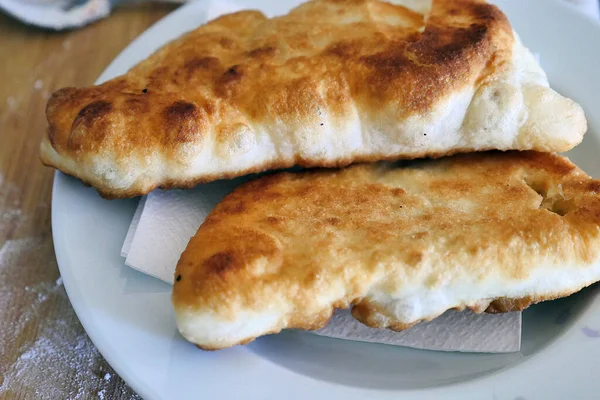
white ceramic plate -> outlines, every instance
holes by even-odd
[[[218,398],[277,399],[327,398],[332,399],[480,399],[503,400],[544,399],[599,399],[600,395],[600,300],[598,285],[569,298],[532,307],[524,313],[523,347],[520,353],[499,355],[442,353],[331,339],[300,332],[288,332],[259,339],[250,345],[216,352],[203,352],[183,340],[176,331],[170,300],[170,286],[126,267],[119,253],[138,200],[106,201],[74,179],[57,173],[54,184],[52,217],[55,248],[65,286],[73,306],[90,337],[110,364],[139,394],[148,399]],[[540,53],[542,62],[555,88],[580,102],[587,111],[590,129],[582,145],[570,154],[572,159],[593,176],[600,178],[600,26],[564,5],[546,0],[499,1],[527,46]],[[194,2],[181,8],[156,24],[137,39],[109,66],[98,80],[103,81],[122,73],[167,41],[197,26],[204,18],[204,2]],[[283,13],[297,1],[241,0],[240,4],[274,13]]]

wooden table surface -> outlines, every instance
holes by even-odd
[[[116,10],[108,18],[78,30],[57,33],[27,26],[0,13],[0,399],[126,399],[138,397],[114,372],[94,347],[81,326],[66,295],[60,279],[52,243],[50,215],[50,205],[53,170],[42,166],[38,156],[38,146],[46,127],[44,108],[50,94],[60,87],[90,85],[115,56],[130,42],[153,23],[174,9],[172,4],[126,6]]]

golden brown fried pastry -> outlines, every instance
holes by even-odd
[[[226,197],[212,212],[189,243],[177,266],[173,297],[179,331],[190,341],[205,349],[218,349],[249,341],[258,336],[288,328],[315,329],[325,326],[334,309],[352,307],[352,315],[367,326],[402,330],[424,320],[431,320],[449,309],[471,309],[477,312],[501,312],[520,310],[536,302],[566,296],[600,279],[600,181],[593,180],[564,157],[547,153],[525,152],[489,152],[468,154],[401,165],[385,163],[352,166],[348,169],[274,174],[245,184]]]
[[[125,197],[144,194],[157,187],[190,187],[198,183],[270,169],[286,168],[295,164],[307,167],[343,166],[358,161],[409,159],[491,149],[532,149],[542,151],[566,151],[580,142],[587,126],[581,107],[550,89],[544,73],[530,52],[516,38],[504,14],[496,7],[477,0],[434,0],[430,11],[426,11],[429,0],[408,1],[419,13],[406,7],[375,0],[320,0],[305,3],[284,16],[270,19],[256,11],[244,11],[220,17],[170,43],[120,77],[93,88],[65,88],[55,93],[47,104],[48,132],[41,145],[42,161],[95,187],[106,197]]]

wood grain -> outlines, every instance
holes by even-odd
[[[175,8],[172,4],[126,6],[118,9],[108,18],[81,29],[64,32],[53,32],[24,25],[14,19],[0,14],[0,194],[0,399],[104,398],[108,399],[137,398],[135,394],[114,372],[87,338],[70,304],[60,281],[51,237],[50,206],[53,171],[40,164],[38,153],[39,141],[46,128],[44,108],[49,95],[59,87],[90,85],[114,57],[132,40],[152,24]]]

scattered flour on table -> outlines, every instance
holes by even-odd
[[[17,98],[13,97],[14,96],[10,96],[6,98],[6,102],[8,106],[9,111],[14,111],[16,110],[18,106],[18,102]]]
[[[62,278],[56,279],[51,240],[39,238],[24,238],[6,241],[0,248],[0,320],[2,324],[0,331],[0,397],[13,398],[19,393],[32,393],[34,399],[63,399],[116,398],[139,398],[128,389],[122,393],[111,393],[109,388],[113,375],[77,321],[64,290]],[[8,354],[4,349],[9,344],[21,346],[16,354]],[[33,330],[34,320],[38,320],[37,331]]]

